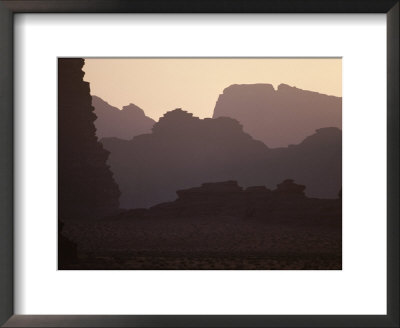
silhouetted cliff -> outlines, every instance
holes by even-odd
[[[59,58],[58,63],[58,189],[58,201],[59,218],[64,221],[80,218],[85,219],[107,214],[117,210],[119,203],[118,199],[120,194],[118,187],[109,168],[106,163],[109,154],[96,139],[94,122],[97,117],[93,112],[89,83],[83,81],[84,73],[82,69],[85,60],[77,58]]]
[[[129,141],[112,138],[106,138],[102,140],[104,147],[111,152],[109,162],[122,192],[120,200],[123,208],[149,207],[156,204],[175,199],[175,191],[197,185],[207,181],[213,182],[235,180],[244,186],[265,185],[270,188],[286,178],[294,179],[300,183],[307,185],[308,195],[315,197],[336,198],[341,185],[341,131],[335,128],[321,129],[298,145],[279,149],[271,149],[244,132],[239,122],[233,119],[224,117],[202,120],[184,111],[178,109],[167,113],[154,126],[151,134],[137,136]]]
[[[96,127],[97,131],[96,133],[99,139],[106,137],[115,137],[123,139],[132,139],[134,136],[150,132],[155,122],[154,120],[146,116],[143,110],[134,104],[125,105],[121,110],[110,105],[99,97],[95,96],[92,96],[92,105],[94,106],[97,119],[94,123]]]
[[[317,129],[327,127],[336,127],[341,128],[342,122],[342,101],[340,97],[329,96],[315,92],[308,91],[282,84],[275,90],[271,84],[246,84],[242,85],[232,85],[226,88],[219,97],[214,110],[213,118],[224,117],[236,118],[243,126],[245,132],[249,133],[253,138],[263,141],[268,147],[283,147],[301,142],[304,138],[312,134]]]

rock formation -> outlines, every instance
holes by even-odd
[[[301,142],[304,138],[310,135],[317,129],[327,127],[336,127],[341,128],[342,122],[342,101],[340,97],[329,96],[315,92],[308,91],[282,84],[275,90],[271,84],[245,84],[243,85],[232,85],[226,88],[219,97],[214,110],[213,118],[224,117],[236,118],[244,126],[244,131],[248,133],[254,138],[262,141],[271,148],[282,147]]]
[[[236,181],[229,181],[213,183],[203,183],[202,186],[176,191],[178,198],[174,201],[155,205],[149,209],[136,209],[124,211],[118,214],[118,218],[145,218],[149,220],[157,218],[171,219],[184,218],[188,219],[193,218],[208,217],[217,220],[227,216],[241,218],[259,218],[269,223],[280,224],[284,223],[293,224],[311,224],[341,226],[341,198],[327,199],[310,198],[304,195],[305,186],[297,184],[292,179],[287,179],[277,185],[272,191],[264,186],[253,186],[246,188],[241,187]]]
[[[307,188],[303,185],[299,185],[294,183],[295,182],[291,179],[286,179],[281,183],[277,185],[277,187],[276,192],[281,194],[292,195],[298,195],[303,196],[305,195],[304,190]]]
[[[205,181],[216,182],[232,180],[238,181],[243,187],[266,185],[269,189],[284,179],[293,179],[307,186],[307,196],[327,198],[336,198],[341,186],[341,131],[336,128],[321,129],[298,145],[285,148],[270,149],[261,142],[254,139],[244,131],[240,123],[232,118],[222,117],[214,119],[200,119],[180,109],[166,113],[153,127],[152,133],[138,136],[129,141],[112,138],[106,138],[102,140],[105,148],[111,152],[109,163],[122,192],[120,200],[122,208],[147,208],[156,204],[174,200],[176,190],[186,189],[194,185],[199,185]]]
[[[65,222],[74,219],[80,219],[97,218],[117,210],[119,206],[118,200],[120,193],[117,185],[109,168],[106,164],[109,154],[98,141],[94,124],[96,117],[93,111],[89,83],[83,81],[84,73],[82,69],[85,60],[77,58],[59,58],[58,63],[58,202],[59,218]]]
[[[115,137],[123,139],[132,139],[134,136],[151,132],[151,129],[155,122],[154,120],[146,116],[144,111],[133,103],[123,107],[122,110],[112,106],[99,97],[95,96],[92,96],[92,104],[95,109],[95,113],[98,119],[94,122],[97,130],[96,134],[99,139],[106,137]]]

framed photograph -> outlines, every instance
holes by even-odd
[[[6,327],[102,327],[190,326],[227,327],[333,327],[398,327],[399,290],[398,286],[399,106],[399,1],[308,1],[215,2],[103,1],[0,1],[1,123],[1,220],[0,323]]]
[[[341,58],[226,58],[220,57],[146,58],[58,58],[58,270],[342,270],[342,139]],[[120,109],[110,104],[122,104],[125,98],[128,103]],[[288,83],[292,82],[296,87],[281,83],[283,75]],[[129,101],[134,96],[141,107]],[[188,110],[176,108],[182,102]],[[115,84],[129,87],[115,89]],[[278,81],[275,86],[265,81]]]

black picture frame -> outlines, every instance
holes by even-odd
[[[0,236],[0,323],[6,327],[399,327],[399,140],[399,0],[394,0],[196,0],[29,0],[25,1],[13,0],[0,0]],[[387,19],[387,196],[387,315],[259,315],[253,316],[209,315],[115,315],[14,315],[13,225],[14,146],[13,107],[13,18],[16,13],[386,13]]]

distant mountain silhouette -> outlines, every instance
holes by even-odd
[[[195,185],[200,185],[206,181],[213,182],[235,180],[245,187],[257,185],[275,186],[279,182],[288,178],[294,179],[299,183],[307,185],[307,195],[314,197],[336,198],[341,186],[341,130],[334,128],[321,129],[298,145],[279,149],[270,149],[260,141],[255,140],[248,134],[243,132],[241,124],[232,118],[222,117],[214,119],[200,119],[187,112],[178,109],[167,113],[154,126],[151,134],[138,135],[129,141],[116,138],[106,138],[102,140],[105,148],[111,152],[109,163],[122,192],[120,200],[122,208],[148,207],[162,202],[175,200],[176,190],[185,189]]]
[[[336,127],[341,128],[342,122],[342,101],[341,97],[330,96],[289,86],[281,83],[277,90],[270,84],[247,84],[239,85],[235,84],[227,87],[219,97],[214,110],[213,118],[224,117],[236,118],[244,126],[244,131],[248,133],[254,138],[262,141],[271,148],[282,147],[301,142],[306,137],[312,134],[316,129],[326,127]]]
[[[132,139],[134,136],[150,132],[155,122],[154,120],[146,116],[144,111],[140,108],[132,103],[122,108],[122,110],[112,106],[99,97],[95,96],[92,96],[92,105],[94,106],[97,117],[95,124],[97,131],[96,133],[99,138],[110,137],[115,137],[123,139]]]

